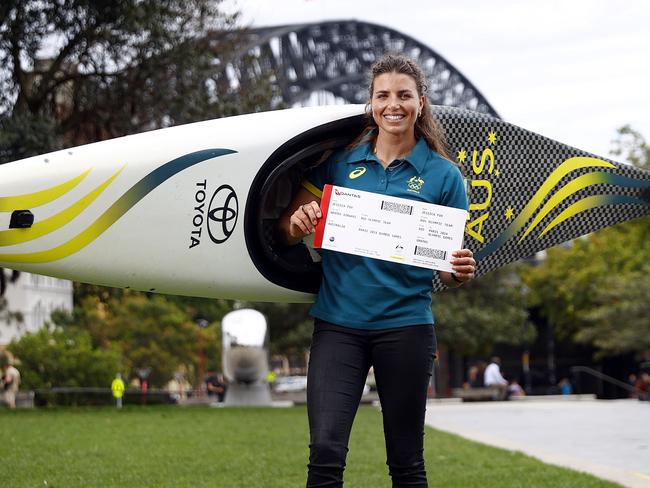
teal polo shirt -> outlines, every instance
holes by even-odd
[[[327,250],[322,250],[322,261],[323,279],[316,301],[311,310],[311,315],[322,320],[346,327],[373,330],[434,323],[431,307],[433,270]],[[324,185],[328,184],[453,207],[467,209],[468,205],[464,183],[459,168],[431,149],[421,137],[408,156],[402,160],[395,160],[385,170],[374,154],[370,143],[358,146],[352,150],[340,151],[309,172],[302,185],[320,199]]]

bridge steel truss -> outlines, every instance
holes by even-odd
[[[495,110],[475,86],[447,60],[435,51],[409,36],[390,28],[372,23],[349,20],[246,29],[235,34],[243,45],[232,58],[220,61],[214,77],[215,84],[224,88],[249,85],[257,80],[268,78],[275,86],[280,96],[275,105],[292,106],[306,104],[313,94],[321,92],[330,93],[340,101],[346,103],[366,103],[368,96],[368,81],[366,77],[371,64],[387,52],[403,53],[415,59],[424,70],[428,81],[428,95],[433,104],[459,107],[499,117]],[[218,39],[214,38],[214,51],[218,51]]]

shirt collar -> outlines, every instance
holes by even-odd
[[[425,139],[421,137],[408,155],[403,159],[412,165],[420,175],[421,174],[430,155],[430,150]],[[372,143],[369,142],[361,145],[346,153],[343,162],[349,164],[358,163],[362,161],[374,161],[379,163],[379,161],[372,149]]]

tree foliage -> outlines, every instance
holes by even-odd
[[[549,250],[546,259],[540,266],[528,270],[522,275],[530,288],[530,304],[540,308],[543,314],[552,324],[560,337],[571,338],[579,342],[593,345],[600,350],[600,355],[613,355],[628,352],[641,351],[650,346],[650,319],[648,293],[650,282],[650,221],[647,217],[599,231],[583,239],[575,240],[570,248],[558,247]]]
[[[76,387],[108,387],[116,372],[122,371],[118,347],[102,348],[94,347],[88,331],[41,328],[38,332],[26,335],[10,343],[8,349],[20,359],[20,368],[23,387],[29,389],[59,387],[63,386]]]
[[[87,294],[77,302],[72,313],[58,311],[52,314],[54,325],[53,329],[44,328],[34,334],[28,334],[10,344],[9,349],[21,360],[21,369],[26,375],[28,388],[45,388],[55,386],[107,386],[115,373],[119,371],[128,379],[135,379],[139,369],[149,369],[148,383],[154,387],[163,387],[178,372],[183,372],[194,385],[198,386],[199,365],[203,356],[205,370],[221,370],[221,331],[219,322],[213,322],[202,328],[192,319],[191,314],[172,299],[159,295],[149,297],[145,294],[131,291],[116,291],[106,294]],[[56,357],[64,357],[58,362]]]
[[[0,5],[0,94],[0,161],[16,159],[58,148],[62,144],[75,145],[171,125],[268,108],[273,94],[266,80],[257,78],[254,83],[231,87],[219,74],[242,41],[235,30],[237,15],[225,14],[221,8],[222,0],[124,0],[116,1],[56,0],[45,2],[34,0],[5,0]]]
[[[525,304],[525,289],[516,272],[517,265],[512,265],[496,270],[459,288],[444,291],[435,295],[433,301],[433,309],[436,320],[436,333],[438,342],[457,353],[465,355],[490,355],[495,344],[506,344],[515,345],[533,341],[536,335],[535,328],[530,325],[528,314]]]
[[[493,271],[489,276],[474,281],[457,289],[444,291],[433,296],[433,311],[436,318],[436,332],[439,343],[458,353],[468,355],[488,355],[495,344],[520,344],[534,341],[536,332],[529,321],[525,301],[525,289],[516,272],[516,265]],[[264,313],[270,326],[271,336],[271,353],[293,356],[301,356],[309,348],[313,326],[313,320],[309,315],[310,304],[302,304],[244,303]]]
[[[15,283],[18,278],[20,273],[12,270],[6,271],[0,267],[0,297],[4,296],[6,291],[8,283]]]
[[[650,145],[646,142],[644,137],[639,132],[635,130],[629,125],[625,125],[619,129],[616,139],[613,142],[613,148],[611,152],[613,156],[621,157],[630,164],[640,168],[650,170]]]
[[[108,349],[114,346],[119,346],[123,370],[128,378],[135,378],[138,369],[150,369],[148,380],[151,386],[163,387],[176,372],[183,371],[195,383],[201,354],[206,358],[206,367],[214,369],[220,366],[220,328],[216,323],[202,329],[193,321],[188,313],[171,300],[159,295],[148,297],[143,293],[127,292],[120,297],[103,301],[96,296],[88,295],[76,305],[72,314],[61,312],[52,315],[54,322],[65,330],[87,332],[94,347]]]
[[[313,327],[313,320],[309,315],[310,304],[266,303],[253,302],[242,304],[259,311],[265,315],[270,332],[270,349],[272,354],[279,354],[291,357],[304,357],[304,353],[310,346]]]
[[[650,347],[650,266],[645,265],[643,269],[628,273],[624,276],[612,276],[610,280],[610,286],[599,289],[594,297],[594,307],[589,310],[580,311],[580,318],[586,323],[576,334],[576,341],[592,344],[600,350],[602,355],[613,355],[631,352],[641,352]]]
[[[650,217],[645,217],[601,230],[586,237],[574,240],[570,247],[562,246],[550,249],[545,260],[540,266],[529,269],[522,273],[523,279],[530,288],[530,305],[539,308],[544,316],[553,324],[557,334],[595,347],[598,351],[597,356],[612,355],[643,351],[650,346],[650,248]],[[638,133],[627,126],[619,131],[615,153],[642,167],[650,168],[650,147]]]
[[[263,77],[245,78],[235,87],[224,74],[225,65],[241,48],[243,40],[237,30],[237,14],[225,14],[220,0],[121,0],[117,1],[59,0],[7,0],[0,3],[0,163],[23,158],[57,149],[167,126],[269,109],[275,94],[269,81]],[[54,333],[88,333],[93,350],[119,348],[120,360],[126,374],[131,377],[135,367],[152,367],[151,384],[161,386],[178,367],[195,376],[200,358],[199,344],[204,343],[205,369],[219,369],[221,358],[219,320],[233,305],[225,301],[156,296],[75,283],[75,312],[71,315],[59,314],[54,317],[59,327]],[[195,323],[201,318],[211,325],[201,330]]]
[[[8,310],[7,305],[7,300],[0,295],[0,321],[10,324],[14,322],[20,324],[23,320],[22,313],[18,312],[14,312],[10,310]]]

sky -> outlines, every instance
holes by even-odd
[[[226,0],[226,8],[240,10],[242,25],[265,26],[331,20],[355,20],[381,24],[411,36],[443,56],[478,88],[504,120],[559,141],[602,156],[608,156],[618,128],[628,123],[650,141],[650,3],[644,0],[615,1],[611,0],[548,0],[543,2],[519,0],[449,0],[445,2],[433,0]]]

